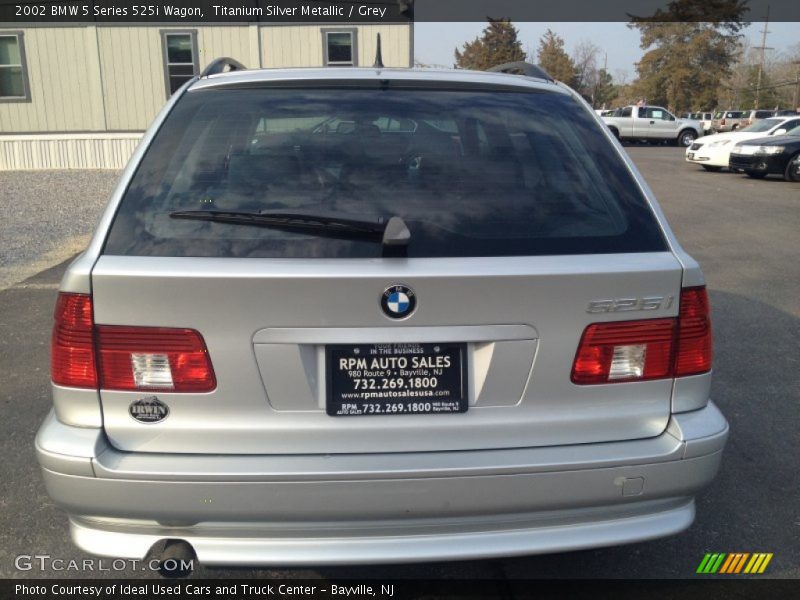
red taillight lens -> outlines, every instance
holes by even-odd
[[[713,350],[709,303],[706,288],[701,287],[682,289],[680,304],[678,344],[675,365],[675,376],[684,376],[704,373],[711,370],[713,355]]]
[[[711,371],[712,357],[712,344],[708,297],[705,286],[681,290],[679,318],[600,323],[589,325],[583,333],[573,366],[571,377],[572,382],[580,385],[640,381],[699,374]]]
[[[190,329],[116,326],[94,326],[91,296],[83,294],[60,293],[57,301],[51,345],[51,376],[53,383],[61,386],[126,391],[145,390],[161,390],[175,392],[209,392],[216,388],[216,379],[204,340],[198,332]]]
[[[588,326],[584,332],[574,363],[571,378],[574,383],[584,384],[613,383],[627,381],[636,381],[670,377],[676,324],[675,319],[655,319],[638,321],[599,323]]]
[[[720,124],[724,126],[726,122],[725,118],[721,119]]]
[[[96,327],[101,389],[110,390],[160,390],[178,392],[210,392],[216,387],[215,375],[203,338],[197,331],[186,329],[114,326],[100,326]]]
[[[55,321],[51,339],[51,380],[58,385],[83,388],[97,388],[97,377],[94,346],[92,301],[89,295],[82,294],[60,293],[58,298],[54,315]]]

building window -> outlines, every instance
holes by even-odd
[[[357,29],[322,29],[323,55],[323,62],[324,66],[358,66]]]
[[[30,94],[24,48],[23,32],[0,32],[0,102],[25,102],[30,101]]]
[[[167,95],[170,96],[199,72],[198,53],[196,35],[196,31],[177,31],[165,30],[161,32],[165,74],[165,79]]]

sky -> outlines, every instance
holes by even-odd
[[[616,80],[624,71],[629,82],[635,77],[635,64],[643,53],[639,46],[640,37],[637,31],[629,29],[625,23],[583,23],[579,22],[557,23],[515,22],[523,49],[535,58],[539,40],[549,27],[565,40],[565,49],[571,54],[577,44],[583,41],[590,41],[602,49],[598,58],[601,66],[606,52],[609,71]],[[479,36],[485,26],[485,23],[426,23],[416,22],[414,28],[415,60],[430,65],[452,67],[454,60],[454,49]],[[769,32],[766,46],[775,48],[773,52],[788,51],[790,47],[800,44],[800,22],[769,23]],[[743,32],[753,46],[760,46],[763,23],[754,22]]]

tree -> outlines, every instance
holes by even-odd
[[[616,97],[617,91],[612,77],[605,68],[599,68],[597,64],[597,57],[601,49],[590,41],[583,41],[576,45],[572,58],[575,69],[574,87],[594,108],[606,108],[611,101]]]
[[[522,49],[517,30],[510,21],[502,19],[494,19],[488,18],[488,24],[481,36],[472,41],[464,44],[462,50],[455,49],[456,68],[482,70],[486,70],[496,65],[511,62],[524,61],[526,56]]]
[[[575,69],[575,75],[574,86],[576,90],[586,98],[593,101],[594,97],[594,89],[598,81],[599,71],[597,64],[597,55],[600,50],[595,44],[589,41],[582,41],[576,45],[574,52],[572,54],[572,59]]]
[[[597,76],[591,93],[592,103],[594,107],[607,108],[610,104],[617,96],[618,92],[617,87],[614,83],[612,76],[608,73],[606,69],[601,69],[597,72]]]
[[[552,31],[548,29],[540,40],[538,51],[538,64],[550,74],[554,78],[574,88],[576,80],[576,69],[572,60],[564,49],[564,40]]]
[[[651,103],[665,105],[676,111],[712,109],[718,104],[717,94],[722,81],[730,77],[732,65],[737,54],[741,29],[747,24],[742,21],[747,8],[744,0],[674,0],[667,5],[667,10],[658,9],[652,17],[633,17],[630,26],[639,30],[641,37],[641,48],[646,51],[637,65],[638,80],[635,86],[637,94]]]

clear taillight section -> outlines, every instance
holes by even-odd
[[[126,391],[133,391],[210,392],[217,386],[211,361],[203,338],[197,331],[189,329],[94,325],[91,295],[62,293],[57,301],[51,347],[51,376],[54,383],[61,386]]]
[[[571,379],[574,383],[584,385],[640,381],[698,374],[710,371],[712,360],[712,345],[708,298],[705,287],[682,289],[678,318],[599,323],[588,326],[583,333],[573,365]]]

